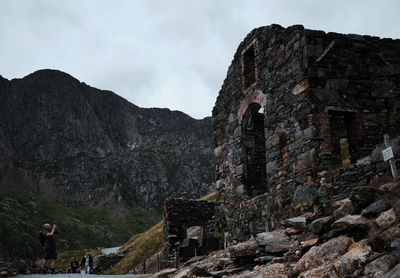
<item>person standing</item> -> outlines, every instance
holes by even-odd
[[[89,274],[92,269],[92,258],[88,251],[85,255],[83,258],[82,258],[80,266],[85,268],[84,269],[85,274]]]
[[[43,268],[45,268],[48,261],[51,260],[51,269],[54,274],[55,268],[55,264],[57,256],[55,240],[55,235],[57,227],[54,223],[52,227],[49,223],[47,223],[43,225],[44,231],[43,229],[44,245],[44,259]]]

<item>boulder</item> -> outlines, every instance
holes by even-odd
[[[177,269],[175,268],[167,268],[169,269],[165,269],[152,275],[151,278],[166,278],[170,276],[168,275],[170,275],[177,271]]]
[[[346,198],[346,199],[339,201],[335,202],[332,207],[339,206],[334,212],[334,217],[336,218],[340,218],[349,214],[352,214],[354,210],[354,208],[350,199]]]
[[[337,246],[334,245],[340,244],[341,237],[338,238],[335,238],[328,242],[318,247],[311,248],[309,252],[305,254],[295,266],[294,270],[295,274],[302,270],[301,277],[313,278],[324,277],[358,277],[362,272],[362,266],[366,261],[371,249],[366,243],[366,239],[352,244],[352,239],[346,238],[343,245]]]
[[[388,209],[390,206],[391,205],[387,202],[383,200],[379,200],[379,201],[373,203],[364,209],[362,210],[361,215],[366,216],[372,216],[377,214]]]
[[[391,209],[386,211],[380,214],[378,218],[376,218],[376,222],[379,227],[382,228],[386,229],[390,227],[396,223],[396,219],[397,219],[394,209],[393,208]]]
[[[259,233],[256,238],[258,245],[265,247],[265,251],[268,252],[273,253],[277,253],[289,250],[291,248],[295,245],[295,242],[288,236],[284,230],[277,230],[270,232]]]
[[[245,270],[242,268],[233,268],[229,269],[226,269],[218,271],[210,272],[209,274],[213,277],[222,277],[227,275],[231,275],[242,271]]]
[[[386,242],[390,242],[399,237],[400,237],[400,224],[397,224],[397,225],[390,228],[381,233],[379,236],[380,239]]]
[[[284,273],[285,269],[285,265],[280,263],[275,263],[270,265],[262,266],[256,266],[252,271],[237,275],[230,276],[228,277],[237,278],[266,278],[264,277],[273,278],[288,278],[288,276]]]
[[[310,228],[309,228],[312,233],[317,234],[324,230],[333,222],[334,218],[333,216],[329,216],[321,218],[315,220],[310,224]]]
[[[295,217],[287,219],[284,222],[285,225],[298,229],[305,229],[306,227],[306,218],[303,216],[297,216],[299,217]]]
[[[370,221],[360,215],[348,215],[341,218],[334,222],[331,226],[332,230],[337,231],[335,232],[348,230],[356,228],[363,229],[369,229],[371,225]]]
[[[380,278],[384,276],[396,263],[398,259],[394,256],[389,254],[385,255],[383,255],[374,260],[366,265],[364,270],[364,274],[363,278]]]
[[[256,257],[258,249],[258,245],[256,240],[255,239],[251,239],[251,240],[246,241],[230,247],[229,248],[228,250],[230,254],[230,257],[234,258],[245,257]]]
[[[366,244],[366,240],[362,240],[362,241],[354,243],[349,247],[349,251],[341,257],[335,261],[333,265],[337,273],[341,277],[358,277],[362,271],[362,267],[365,263],[370,252],[371,252],[371,248]]]
[[[378,195],[380,195],[381,191],[377,189],[370,187],[362,186],[358,186],[360,187],[355,187],[352,191],[349,198],[354,206],[356,207],[354,208],[361,210],[361,209],[366,207],[376,200]]]
[[[310,269],[317,268],[327,262],[331,262],[338,257],[346,253],[348,248],[353,242],[352,238],[345,236],[340,236],[330,240],[319,246],[314,246],[306,253],[303,256],[295,265],[293,269],[293,273],[296,274]]]
[[[382,278],[399,278],[400,276],[400,264],[397,264],[397,265],[384,275]]]

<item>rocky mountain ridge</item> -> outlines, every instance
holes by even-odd
[[[181,112],[155,108],[147,109],[139,107],[111,92],[96,89],[80,82],[68,74],[54,70],[40,70],[21,79],[8,80],[0,77],[0,188],[10,188],[43,194],[47,198],[71,206],[86,204],[113,204],[123,201],[146,207],[161,207],[165,198],[172,196],[189,198],[198,197],[212,191],[213,169],[211,118],[196,120]]]

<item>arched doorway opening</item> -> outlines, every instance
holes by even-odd
[[[254,196],[266,192],[266,152],[265,145],[264,122],[264,117],[261,105],[257,103],[251,103],[247,108],[247,109],[243,116],[242,125],[242,143],[244,150],[245,160],[244,158],[245,170],[243,182],[247,189],[247,191],[250,196]]]

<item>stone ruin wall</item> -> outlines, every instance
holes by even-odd
[[[353,186],[368,184],[376,174],[387,169],[386,163],[371,163],[368,159],[360,160],[370,154],[383,140],[383,133],[389,133],[392,138],[400,135],[400,41],[367,36],[349,35],[306,30],[301,26],[293,26],[286,29],[276,25],[254,29],[239,46],[213,109],[213,119],[216,167],[216,183],[219,194],[216,221],[217,230],[233,241],[248,239],[253,234],[274,229],[282,218],[298,215],[302,210],[313,209],[312,203],[317,201],[328,205],[328,201],[348,193]],[[340,138],[347,138],[352,164],[346,168],[341,167]]]
[[[182,255],[182,243],[187,237],[187,229],[193,226],[201,226],[203,230],[203,237],[199,243],[200,245],[197,251],[198,255],[205,254],[210,250],[216,249],[213,245],[216,238],[215,235],[215,224],[214,220],[215,210],[215,203],[212,201],[192,200],[178,199],[170,199],[165,201],[163,216],[163,226],[164,244],[162,254],[163,252],[163,259],[161,263],[162,268],[174,267],[176,260],[180,259]]]

